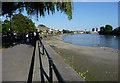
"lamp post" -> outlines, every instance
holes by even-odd
[[[86,28],[85,30],[85,35],[86,33]]]

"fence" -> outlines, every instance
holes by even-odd
[[[53,70],[57,78],[60,83],[65,83],[64,79],[63,78],[57,68],[53,60],[47,51],[47,50],[44,45],[43,42],[42,43],[40,36],[39,38],[38,41],[39,39],[38,46],[39,53],[40,65],[40,70],[43,74],[40,75],[42,76],[41,79],[42,77],[41,81],[44,82],[44,76],[42,75],[46,75],[45,76],[50,83],[54,82],[53,81]],[[46,53],[48,60],[49,64],[48,62],[49,66],[49,75],[47,75],[47,74],[44,70],[42,66],[41,58],[41,54],[45,55],[44,54]],[[40,48],[41,45],[42,49],[42,53],[40,49]],[[40,46],[39,46],[39,45],[40,45]]]

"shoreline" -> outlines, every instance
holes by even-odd
[[[117,81],[118,79],[118,52],[120,52],[120,50],[117,50],[112,48],[104,47],[105,48],[98,47],[94,47],[80,46],[71,44],[67,42],[64,42],[62,38],[60,38],[64,35],[61,35],[57,36],[47,37],[49,38],[45,40],[51,47],[52,48],[61,56],[62,56],[62,57],[67,64],[69,64],[80,76],[83,72],[87,73],[82,77],[85,77],[86,81]]]
[[[95,45],[91,46],[84,46],[87,47],[92,47],[105,48],[109,48],[107,49],[111,48],[110,49],[120,50],[120,49],[109,47],[101,46],[103,47],[97,46],[93,46]],[[69,42],[66,42],[62,39],[64,38],[61,38],[61,37],[65,35],[60,35],[58,36],[62,36],[60,37],[62,40],[64,43],[68,43],[74,45],[80,46],[82,45],[73,44]],[[64,34],[67,35],[72,35],[70,34]],[[77,34],[72,34],[75,35]]]
[[[120,53],[120,49],[110,48],[110,47],[97,47],[97,46],[96,47],[92,47],[92,46],[81,46],[76,44],[73,44],[69,42],[66,42],[63,40],[62,36],[64,36],[64,35],[58,35],[58,36],[60,39],[59,40],[65,43],[67,43],[75,46],[86,47],[86,48],[100,48],[105,50],[110,50],[111,51],[111,50],[114,50],[114,52],[116,52],[116,53]],[[65,34],[65,35],[69,35],[69,34]],[[57,36],[56,36],[57,37]],[[113,52],[113,51],[112,52]]]

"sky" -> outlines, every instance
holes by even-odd
[[[113,28],[117,28],[118,26],[118,2],[76,2],[72,3],[74,4],[74,9],[72,15],[72,20],[68,20],[68,16],[66,14],[59,12],[57,12],[52,15],[53,14],[47,15],[46,13],[45,17],[39,17],[39,21],[35,20],[36,16],[32,16],[31,18],[32,20],[35,24],[37,27],[39,24],[43,24],[50,28],[53,28],[61,30],[63,29],[72,30],[84,30],[86,29],[87,31],[91,31],[93,27],[94,28],[101,28],[99,27],[104,26],[108,24],[113,26]],[[24,11],[22,14],[26,16],[27,16],[26,12]],[[4,20],[5,18],[3,17],[2,19]]]
[[[119,2],[120,0],[72,0],[75,2]]]

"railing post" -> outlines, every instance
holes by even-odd
[[[54,71],[57,78],[60,83],[64,83],[64,80],[61,75],[57,68],[52,59],[48,53],[45,47],[44,46],[44,45],[41,40],[41,38],[39,38],[40,43],[42,46],[42,50],[44,55],[44,50],[48,58],[49,64],[49,76],[47,75],[45,71],[44,72],[44,73],[46,77],[50,83],[53,83],[53,71]],[[44,70],[44,69],[43,68],[43,70]]]
[[[44,56],[44,46],[42,46],[43,48],[42,47],[43,54]]]
[[[52,71],[52,67],[51,58],[49,61],[49,73],[50,83],[52,83],[53,79]]]

